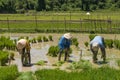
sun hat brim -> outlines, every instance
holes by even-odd
[[[70,33],[66,33],[65,35],[64,33],[64,37],[67,39],[71,39],[72,37]]]

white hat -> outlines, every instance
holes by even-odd
[[[94,42],[92,45],[93,52],[94,51],[98,51],[99,47],[99,46],[98,42]]]
[[[64,36],[66,39],[71,39],[72,37],[70,33],[65,33]]]
[[[26,39],[20,39],[17,43],[17,48],[19,49],[23,49],[26,45],[26,41],[27,43]]]

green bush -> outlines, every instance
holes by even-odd
[[[9,53],[6,51],[0,51],[0,64],[1,66],[5,65],[6,61],[7,63]]]
[[[95,36],[98,36],[95,34],[90,34],[89,37],[90,41],[94,39]]]
[[[88,42],[84,42],[84,44],[87,48],[89,44]]]
[[[75,45],[77,48],[79,44],[76,40]]]
[[[111,39],[105,39],[105,46],[109,48],[113,48],[113,40]]]
[[[10,37],[1,36],[0,39],[0,50],[3,50],[6,46],[6,49],[11,50],[15,50],[15,46],[16,48],[15,43],[13,40],[10,40]]]
[[[57,46],[51,46],[48,51],[47,55],[54,57],[57,57],[57,55],[59,52],[59,47]],[[67,52],[70,54],[72,53],[72,49],[70,48],[71,49]],[[64,50],[63,53],[65,53]]]
[[[32,72],[24,72],[20,74],[20,76],[15,80],[36,80]]]
[[[37,43],[36,40],[36,38],[34,38],[30,41],[33,43]]]
[[[5,47],[9,50],[15,50],[16,48],[16,46],[14,42],[13,44],[13,40],[9,40],[5,43]]]
[[[114,44],[115,48],[120,49],[120,40],[114,40]]]
[[[46,42],[48,42],[48,37],[47,39],[44,35],[43,37],[43,41]]]
[[[48,36],[49,40],[49,41],[53,41],[53,39],[51,35]]]
[[[76,44],[74,43],[79,41],[76,40],[78,39],[76,38],[72,38],[72,45]]]
[[[1,40],[0,42],[0,50],[3,50],[4,48],[4,44]]]
[[[25,39],[28,40],[29,40],[29,36],[26,36]]]
[[[76,45],[74,46],[78,47],[79,43],[77,39],[78,38],[73,38],[72,41],[72,45]]]
[[[19,75],[18,70],[16,65],[13,65],[9,66],[4,66],[0,67],[0,80],[16,80],[16,79],[18,76]]]
[[[51,46],[48,51],[48,55],[54,57],[56,57],[59,51],[59,50],[58,46]]]
[[[42,37],[39,35],[37,38],[38,43],[39,42],[42,42]]]

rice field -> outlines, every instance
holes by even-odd
[[[119,19],[120,13],[118,12],[111,12],[113,13],[105,12],[91,12],[90,15],[86,15],[86,12],[42,12],[38,13],[34,13],[18,14],[0,14],[0,32],[1,32],[0,36],[10,36],[15,37],[26,36],[35,37],[39,35],[45,36],[52,35],[53,37],[53,42],[41,42],[39,45],[38,43],[37,46],[42,46],[49,44],[50,46],[55,45],[57,45],[59,37],[61,36],[60,31],[61,33],[68,32],[76,32],[71,34],[78,39],[79,45],[82,48],[86,48],[84,44],[87,41],[89,41],[88,34],[83,34],[83,32],[89,33],[93,32],[98,33],[114,33],[116,34],[97,34],[102,36],[106,39],[116,39],[120,40],[120,37],[118,33],[120,33],[120,17]],[[111,64],[100,64],[103,66],[99,68],[95,68],[91,67],[91,63],[90,61],[84,64],[75,62],[76,63],[70,63],[72,64],[72,68],[68,68],[70,69],[70,71],[60,70],[60,68],[52,69],[45,69],[37,70],[34,72],[18,72],[17,68],[19,68],[14,65],[8,66],[0,66],[0,79],[5,80],[31,80],[120,80],[120,68],[119,49],[113,48],[108,48],[106,49],[107,55],[107,59],[108,63],[115,60],[119,69],[112,68],[105,65],[113,65]],[[88,51],[84,51],[84,53],[87,53],[82,57],[91,56],[90,52]],[[73,49],[73,53],[77,54],[78,53],[78,49],[74,47],[72,47]],[[52,58],[51,61],[56,62],[57,58]],[[37,32],[47,32],[45,33],[39,33]],[[82,34],[78,33],[77,32],[82,32]],[[25,34],[26,32],[30,34]],[[37,45],[35,43],[33,45]],[[33,47],[35,48],[36,46],[34,46]],[[41,66],[43,67],[44,66],[40,65]],[[35,34],[32,33],[37,33]]]
[[[35,13],[17,14],[0,14],[0,24],[1,32],[17,32],[24,31],[25,28],[26,32],[66,32],[66,31],[73,32],[87,32],[106,33],[119,33],[119,24],[120,26],[119,20],[120,22],[119,16],[120,14],[117,12],[112,13],[106,12],[107,13],[103,12],[99,13],[100,12],[91,12],[90,15],[86,15],[86,12],[43,12],[39,13]],[[20,31],[19,30],[20,28]]]

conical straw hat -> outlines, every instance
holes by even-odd
[[[64,37],[67,39],[71,39],[72,37],[70,33],[66,33],[65,35],[64,33]]]
[[[27,43],[26,39],[20,39],[17,43],[17,48],[19,49],[23,49],[26,45],[26,41]]]

